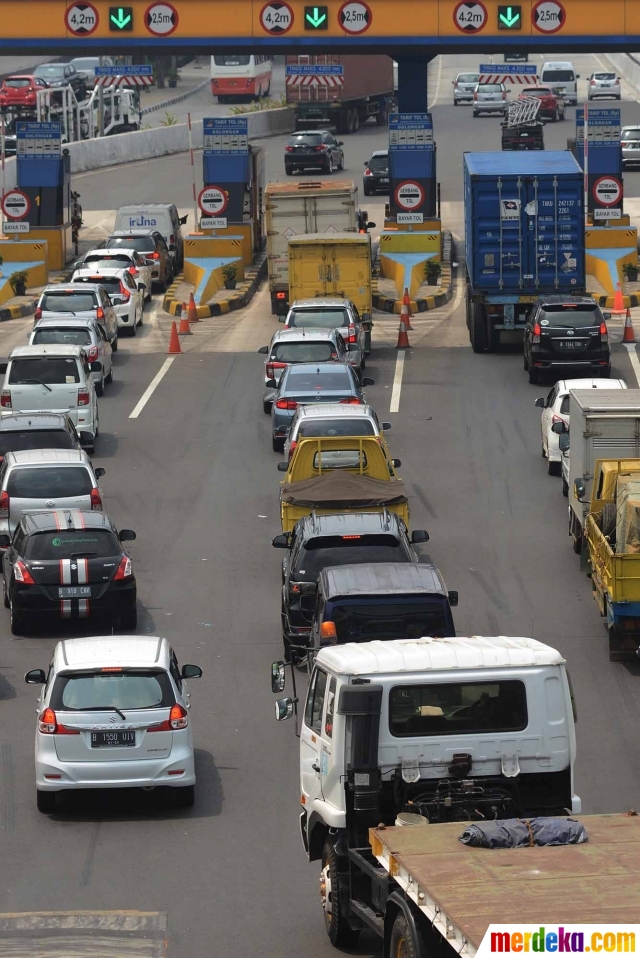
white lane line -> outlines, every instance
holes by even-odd
[[[399,351],[397,357],[390,406],[390,413],[397,413],[399,408],[402,384],[405,355],[405,351]]]
[[[128,418],[133,419],[138,418],[140,414],[156,389],[170,368],[173,362],[175,357],[168,357],[165,361],[163,365],[146,390]]]
[[[630,361],[636,380],[636,386],[640,386],[640,361],[637,354],[635,344],[623,343],[628,352]]]

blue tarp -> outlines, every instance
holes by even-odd
[[[538,845],[536,846],[579,844],[588,841],[586,830],[580,822],[570,818],[541,817],[525,820],[515,819],[476,823],[468,826],[458,838],[462,843],[477,847],[492,848],[511,848]]]

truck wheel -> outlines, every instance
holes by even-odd
[[[580,556],[582,549],[582,535],[577,536],[574,534],[572,534],[572,545],[574,553]]]
[[[416,958],[417,955],[423,956],[427,954],[427,951],[422,940],[416,942],[414,935],[404,914],[401,911],[396,918],[391,933],[389,954],[390,958]]]
[[[618,632],[615,628],[608,628],[609,661],[616,662],[624,661],[627,657],[622,648],[622,643],[621,638]]]
[[[485,351],[486,345],[486,330],[483,321],[483,316],[478,305],[473,302],[469,304],[469,326],[470,342],[475,353],[481,353]]]
[[[359,114],[357,109],[353,109],[353,131],[354,133],[358,131],[360,126],[360,119]]]
[[[348,129],[347,115],[346,111],[340,110],[337,115],[336,124],[337,132],[340,134],[345,134],[350,131]]]
[[[348,890],[348,878],[346,874],[341,875],[338,869],[338,856],[328,840],[324,846],[322,854],[322,869],[320,879],[320,892],[325,921],[325,928],[332,944],[336,947],[351,947],[356,944],[361,930],[352,928],[341,914],[340,896],[341,884]]]
[[[568,498],[568,494],[569,490],[568,484],[564,478],[562,480],[562,492],[563,496]]]

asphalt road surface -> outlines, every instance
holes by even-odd
[[[298,744],[292,724],[274,723],[269,664],[282,653],[279,625],[280,555],[269,543],[279,529],[277,460],[270,443],[269,420],[261,411],[262,358],[255,352],[276,327],[264,288],[245,311],[199,324],[136,419],[130,414],[165,361],[169,324],[156,297],[138,338],[121,340],[113,383],[101,401],[101,428],[94,462],[105,469],[106,507],[118,525],[138,531],[132,551],[140,601],[138,632],[169,636],[182,662],[201,664],[205,676],[191,685],[198,780],[195,808],[182,811],[165,809],[149,794],[89,795],[48,816],[36,812],[32,761],[36,690],[22,683],[25,670],[48,665],[55,635],[11,639],[7,615],[0,616],[0,837],[3,871],[2,912],[130,910],[167,913],[169,958],[200,958],[230,954],[243,958],[327,958],[334,953],[324,932],[318,893],[318,866],[306,864],[298,828]],[[398,414],[389,414],[396,363],[396,320],[378,316],[367,373],[376,380],[366,393],[380,415],[394,423],[388,440],[411,494],[411,527],[430,530],[429,553],[461,600],[454,619],[459,633],[529,635],[558,647],[568,659],[578,708],[577,788],[587,812],[619,811],[637,805],[640,784],[638,668],[609,664],[605,629],[567,536],[566,501],[540,454],[539,412],[532,401],[547,390],[529,386],[518,354],[475,356],[468,346],[460,285],[448,307],[413,319],[412,350],[406,354]],[[461,236],[462,150],[496,148],[498,119],[472,119],[470,109],[451,105],[451,78],[466,65],[459,57],[432,70],[433,110],[446,221]],[[95,223],[121,204],[165,199],[188,209],[192,195],[187,157],[177,156],[73,178]],[[385,145],[385,131],[368,126],[346,140],[347,175],[358,180],[368,153]],[[2,324],[2,354],[25,340],[30,320]],[[266,142],[269,178],[282,178],[283,137]],[[614,345],[614,373],[637,385],[625,348]],[[547,146],[563,147],[574,126],[570,121],[546,128]],[[363,934],[357,955],[379,955],[378,941]],[[600,66],[595,57],[574,57],[583,76]],[[624,120],[640,120],[638,103],[625,99]],[[638,173],[626,175],[627,196],[640,195]],[[380,225],[384,198],[366,204]]]

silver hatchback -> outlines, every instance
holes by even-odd
[[[315,299],[297,300],[291,305],[286,317],[279,317],[285,323],[285,329],[318,328],[339,330],[346,345],[358,347],[349,350],[348,359],[351,365],[361,372],[365,368],[366,338],[365,328],[355,305],[351,300],[335,297],[319,297]]]
[[[476,117],[486,113],[495,113],[504,114],[507,106],[507,97],[506,88],[503,83],[478,83],[475,88],[473,95],[473,116]]]
[[[473,95],[476,87],[479,81],[479,73],[459,73],[452,82],[454,87],[453,96],[453,100],[455,107],[461,103],[471,103],[473,100]]]
[[[599,71],[601,72],[594,72],[588,79],[588,100],[593,100],[597,98],[613,98],[619,100],[621,99],[621,79],[613,72]]]

